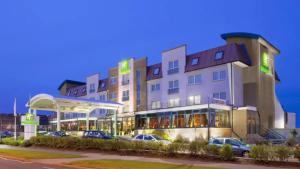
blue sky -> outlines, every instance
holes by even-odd
[[[183,44],[188,44],[188,54],[217,46],[226,43],[220,38],[220,34],[228,32],[250,32],[260,34],[281,50],[281,54],[276,59],[276,68],[282,81],[277,87],[277,93],[279,98],[286,110],[298,112],[298,120],[300,117],[300,77],[296,69],[300,64],[299,48],[300,13],[299,9],[300,1],[293,1],[289,0],[283,1],[239,0],[233,1],[229,0],[185,1],[124,1],[77,1],[73,0],[67,1],[42,1],[18,0],[14,1],[0,1],[0,105],[0,112],[5,113],[12,112],[13,98],[17,97],[18,104],[17,108],[19,113],[24,113],[26,110],[24,105],[29,96],[44,92],[52,94],[58,94],[57,87],[65,79],[84,81],[86,76],[100,71],[102,77],[106,77],[108,68],[114,66],[123,58],[148,56],[150,64],[160,62],[160,51]]]

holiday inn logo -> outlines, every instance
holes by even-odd
[[[120,62],[120,74],[126,74],[130,73],[130,71],[129,60],[124,60]]]
[[[261,58],[261,63],[260,70],[265,73],[268,74],[272,73],[271,72],[269,66],[269,57],[267,53],[265,52],[263,52]]]

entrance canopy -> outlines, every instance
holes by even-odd
[[[123,107],[123,105],[119,103],[115,102],[105,101],[100,101],[82,98],[77,98],[62,96],[55,97],[51,95],[47,94],[38,94],[30,99],[30,101],[26,104],[26,108],[27,107],[34,110],[38,110],[51,111],[67,113],[89,113],[96,109],[118,110],[118,109]]]

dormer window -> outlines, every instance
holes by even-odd
[[[193,58],[192,61],[192,65],[197,65],[199,61],[199,58]]]
[[[224,55],[224,52],[223,51],[219,51],[215,53],[215,58],[213,59],[218,60],[223,59]]]
[[[161,68],[154,68],[153,73],[153,75],[159,75],[160,69]]]
[[[105,87],[105,83],[103,81],[101,84],[101,88],[104,88]]]

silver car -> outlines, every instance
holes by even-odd
[[[158,136],[153,134],[140,134],[136,135],[132,140],[135,141],[146,141],[144,142],[152,141],[161,143],[166,144],[170,144],[171,142],[167,140],[165,140]]]
[[[209,140],[209,144],[211,145],[215,145],[219,147],[221,147],[226,144],[227,144],[231,145],[233,150],[234,154],[238,155],[243,156],[250,151],[250,146],[235,138],[212,138]]]

